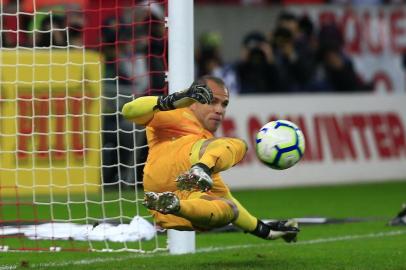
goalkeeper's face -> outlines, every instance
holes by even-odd
[[[213,91],[213,99],[211,104],[202,104],[197,102],[191,105],[190,109],[191,109],[204,128],[213,133],[215,132],[223,121],[227,106],[229,102],[229,94],[228,89],[214,82],[215,81],[207,80],[207,86]]]

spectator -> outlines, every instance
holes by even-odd
[[[221,45],[221,38],[219,34],[214,32],[206,32],[201,35],[199,41],[196,52],[197,72],[197,78],[207,74],[213,74],[217,70],[222,68],[223,62],[221,55],[220,49]]]
[[[277,90],[279,81],[277,69],[275,65],[272,50],[268,42],[263,34],[256,31],[254,31],[245,36],[243,42],[241,59],[236,66],[236,72],[239,84],[240,92],[241,94],[264,93],[270,93]]]
[[[197,48],[195,55],[196,55],[196,64],[197,62],[196,71],[197,77],[200,77],[204,75],[212,75],[221,78],[225,83],[228,87],[231,94],[235,94],[239,92],[234,64],[225,64],[221,56],[221,37],[218,33],[214,32],[206,32],[201,35]]]
[[[49,46],[65,47],[67,46],[66,23],[65,17],[60,15],[48,15],[43,18],[40,24],[39,31],[36,32],[34,46],[39,47],[51,47]]]
[[[145,0],[140,3],[139,8],[134,10],[130,9],[125,11],[123,17],[123,23],[131,26],[126,28],[129,30],[129,35],[134,39],[134,50],[133,52],[138,60],[144,60],[145,73],[141,76],[138,76],[138,80],[146,80],[148,93],[145,91],[142,93],[138,92],[143,95],[162,95],[162,93],[166,91],[167,87],[165,80],[166,65],[167,59],[166,51],[167,46],[165,37],[166,33],[165,23],[164,4],[162,3],[153,3]]]
[[[278,90],[282,92],[296,92],[309,90],[307,86],[313,74],[313,60],[301,51],[297,50],[295,46],[294,37],[291,31],[286,28],[280,27],[275,30],[272,39],[275,62],[278,72],[279,79]]]
[[[319,34],[319,62],[320,60],[319,74],[323,74],[319,78],[319,86],[322,86],[322,89],[326,91],[347,92],[370,90],[372,86],[361,81],[355,70],[351,59],[344,53],[343,49],[344,41],[341,32],[334,23],[330,23],[321,27]]]
[[[74,10],[76,11],[71,11],[66,13],[66,23],[68,27],[68,42],[69,46],[75,47],[78,48],[83,48],[84,44],[83,35],[83,27],[84,25],[83,12]]]
[[[274,53],[275,63],[279,73],[279,86],[278,90],[282,92],[299,92],[312,91],[311,85],[314,79],[316,63],[315,52],[316,43],[312,32],[313,28],[312,22],[304,17],[300,19],[292,13],[284,11],[278,17],[275,30],[271,34],[271,42]]]
[[[323,46],[320,50],[321,64],[324,71],[326,82],[326,86],[327,90],[331,90],[337,92],[351,92],[362,91],[372,89],[372,87],[365,85],[360,79],[354,69],[351,59],[344,54],[337,44],[330,44]]]
[[[68,40],[69,46],[73,46],[74,47],[79,48],[83,47],[83,25],[82,25],[78,23],[73,23],[69,25],[68,34]]]
[[[308,54],[310,59],[315,59],[318,46],[318,40],[316,35],[315,35],[313,22],[312,22],[308,16],[304,15],[298,19],[298,26],[299,30],[298,31],[298,37],[296,40],[296,48],[306,54]]]
[[[299,23],[298,19],[296,15],[290,12],[286,11],[282,11],[278,16],[276,23],[275,29],[281,28],[288,29],[291,33],[295,42],[299,35]]]

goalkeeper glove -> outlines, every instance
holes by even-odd
[[[257,226],[255,230],[250,233],[264,239],[273,240],[281,238],[286,242],[290,243],[291,242],[297,242],[297,235],[300,231],[298,227],[298,222],[292,219],[288,220],[284,220],[265,223],[259,220],[258,221]]]
[[[204,104],[210,104],[213,98],[213,94],[210,88],[204,84],[199,84],[195,82],[187,89],[165,96],[159,96],[157,103],[157,107],[160,111],[164,111],[187,107],[194,103],[194,102],[198,102]]]

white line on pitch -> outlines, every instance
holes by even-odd
[[[402,230],[398,231],[382,232],[362,235],[351,235],[335,237],[328,238],[324,238],[309,240],[301,241],[290,245],[294,246],[299,245],[308,245],[321,243],[336,242],[341,241],[352,240],[372,238],[377,238],[387,236],[393,236],[397,235],[406,234],[406,230]],[[238,249],[244,249],[261,246],[275,246],[286,245],[286,243],[275,243],[265,242],[267,243],[259,244],[236,245],[232,246],[214,247],[202,248],[196,251],[199,252],[209,252],[229,250]]]
[[[115,262],[124,261],[129,259],[133,259],[137,257],[146,257],[167,256],[171,255],[167,253],[158,253],[156,254],[144,254],[136,255],[132,254],[124,256],[118,257],[110,257],[102,258],[86,259],[74,261],[67,261],[59,263],[47,263],[33,264],[29,267],[35,268],[60,267],[72,265],[87,265],[97,263]],[[382,232],[360,235],[351,235],[335,237],[315,239],[302,241],[292,244],[291,243],[292,247],[298,245],[308,245],[333,242],[354,240],[361,239],[376,238],[406,234],[406,230],[399,230],[397,231]],[[211,252],[239,249],[244,249],[256,247],[261,246],[275,246],[288,245],[285,243],[281,243],[267,242],[263,244],[255,244],[239,245],[216,247],[201,248],[196,250],[196,253],[207,253]],[[13,270],[20,266],[18,265],[4,265],[0,266],[0,270]]]

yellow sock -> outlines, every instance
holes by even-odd
[[[207,198],[202,197],[193,199],[181,200],[180,203],[180,211],[174,215],[182,217],[190,221],[195,227],[203,229],[210,229],[224,226],[232,222],[238,214],[238,213],[234,205],[230,202],[224,199],[219,198],[215,198],[207,196]]]
[[[202,163],[206,165],[215,173],[226,170],[233,166],[243,159],[247,149],[247,147],[244,141],[239,139],[233,138],[219,138],[209,142],[205,149],[203,154],[197,162],[192,162],[193,164],[198,163]],[[200,149],[196,149],[193,151],[200,151]]]
[[[251,232],[255,230],[257,225],[258,219],[250,214],[229,192],[225,197],[233,202],[237,207],[239,214],[237,218],[233,223],[234,225],[247,232]]]

